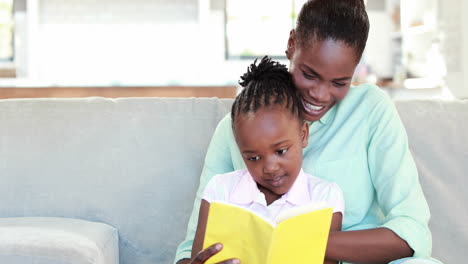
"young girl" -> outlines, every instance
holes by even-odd
[[[244,90],[238,95],[233,104],[231,113],[233,134],[243,160],[247,168],[224,174],[217,175],[207,184],[202,199],[199,216],[199,220],[192,251],[192,259],[196,259],[197,253],[201,251],[202,247],[209,206],[212,201],[221,201],[237,205],[255,212],[266,219],[274,221],[281,212],[297,206],[319,201],[324,202],[333,208],[334,212],[330,231],[340,231],[344,206],[344,202],[341,190],[337,184],[328,182],[307,174],[301,169],[302,161],[302,149],[308,145],[308,124],[303,118],[302,107],[294,89],[291,76],[285,66],[264,57],[258,65],[254,62],[242,77]],[[336,263],[331,260],[325,263]]]

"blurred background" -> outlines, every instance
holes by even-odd
[[[77,97],[92,96],[121,97],[128,96],[213,97],[230,98],[235,96],[238,90],[237,80],[254,58],[269,55],[287,64],[284,54],[290,30],[294,27],[297,14],[304,1],[294,0],[0,0],[0,98],[39,97]],[[461,15],[468,13],[468,0],[366,0],[371,26],[369,40],[364,55],[355,73],[354,83],[370,82],[377,84],[394,98],[468,98],[468,17]]]

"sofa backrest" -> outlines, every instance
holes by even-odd
[[[172,263],[177,245],[183,240],[207,146],[218,121],[229,111],[232,100],[208,98],[129,98],[119,99],[85,98],[81,99],[22,99],[0,100],[0,217],[37,216],[71,217],[107,223],[119,229],[120,245],[120,259],[122,264]],[[420,180],[430,206],[432,215],[431,224],[434,244],[433,255],[446,263],[456,263],[468,258],[468,252],[460,250],[468,245],[468,212],[465,205],[468,201],[468,197],[462,188],[467,185],[468,157],[468,101],[400,101],[396,104],[407,130],[411,148],[420,173]]]
[[[408,101],[397,101],[396,105],[407,131],[410,147],[418,169],[420,181],[431,211],[430,227],[433,237],[433,256],[447,264],[454,263],[463,263],[468,257],[468,252],[463,248],[468,248],[468,195],[466,189],[468,185],[468,100],[449,101],[433,100],[412,100]]]
[[[120,264],[159,264],[172,263],[176,247],[184,239],[186,226],[192,207],[207,146],[218,121],[230,110],[231,101],[214,99],[183,99],[137,98],[120,99],[89,98],[85,99],[44,99],[0,100],[0,217],[37,216],[71,217],[106,223],[118,228],[120,243]]]

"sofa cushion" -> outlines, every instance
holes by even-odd
[[[118,251],[118,235],[116,229],[106,224],[76,219],[48,217],[20,217],[18,218],[0,218],[0,263],[4,263],[67,264],[118,264],[119,260]]]

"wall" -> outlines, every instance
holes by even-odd
[[[459,92],[460,96],[458,97],[468,99],[468,18],[466,15],[468,11],[468,1],[462,1],[462,14],[466,14],[462,16],[463,20],[461,24],[463,27],[462,41],[463,41],[462,45],[463,55],[463,74],[464,78],[462,91]]]
[[[447,70],[446,82],[449,90],[455,98],[468,98],[468,19],[465,14],[468,12],[468,1],[460,0],[439,0],[439,23],[440,27],[443,32],[442,37],[442,48],[445,58]]]
[[[27,20],[24,15],[18,17],[17,44],[24,47],[25,52],[16,54],[19,64],[17,74],[20,78],[28,76],[31,83],[40,83],[44,85],[71,86],[215,86],[236,85],[239,78],[250,61],[243,60],[225,61],[224,27],[224,0],[80,0],[17,0],[25,3],[21,9],[28,9]],[[468,97],[468,51],[468,25],[468,17],[460,15],[468,11],[468,1],[458,0],[438,0],[440,27],[445,32],[442,46],[446,60],[448,72],[446,80],[450,93],[459,98]],[[373,20],[365,60],[373,65],[373,71],[381,76],[392,77],[394,72],[391,54],[383,55],[389,47],[388,39],[391,26],[389,19],[389,1],[380,0],[377,6],[369,6],[369,16]],[[11,85],[0,79],[0,86],[13,86],[22,82],[16,82]],[[406,94],[424,95],[423,91],[414,92],[402,91]],[[277,33],[284,34],[285,46],[289,32]],[[426,94],[431,97],[435,94],[431,92]],[[386,11],[382,11],[384,1]]]

